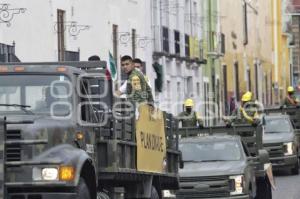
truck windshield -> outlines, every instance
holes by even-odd
[[[72,104],[70,92],[71,92],[71,83],[68,77],[64,75],[0,75],[0,110],[1,114],[35,114],[48,115],[61,116],[70,115],[72,108]]]
[[[284,118],[266,118],[265,133],[287,133],[291,132],[291,124],[288,119]]]
[[[242,158],[240,145],[237,142],[233,141],[218,141],[214,142],[204,142],[192,143],[194,142],[186,143],[182,143],[179,145],[181,152],[182,150],[183,161],[190,162],[202,162],[223,161],[237,161],[242,159],[240,158]]]

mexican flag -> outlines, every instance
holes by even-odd
[[[115,81],[117,78],[117,72],[116,63],[114,58],[110,52],[109,53],[109,63],[108,70],[110,74],[113,81]]]

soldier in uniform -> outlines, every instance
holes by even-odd
[[[241,101],[241,105],[235,110],[233,112],[230,119],[225,119],[225,121],[227,124],[234,123],[242,123],[257,124],[261,121],[260,120],[256,103],[254,102],[252,92],[248,91],[242,97]]]
[[[203,120],[202,120],[197,112],[193,111],[194,103],[192,99],[186,99],[184,103],[185,111],[180,113],[177,117],[179,122],[183,123],[182,124],[182,127],[195,127],[200,126],[198,127],[203,127]]]
[[[293,87],[291,86],[289,86],[287,90],[288,92],[288,93],[282,104],[282,106],[288,106],[286,107],[295,106],[299,105],[299,102],[297,100],[294,95],[295,92]]]
[[[143,103],[147,103],[151,105],[153,105],[153,98],[152,94],[151,89],[147,83],[143,74],[135,69],[135,67],[133,61],[131,57],[127,55],[126,55],[121,58],[121,66],[123,70],[128,76],[126,88],[126,92],[128,99],[132,101],[132,102]]]

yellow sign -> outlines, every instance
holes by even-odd
[[[147,105],[139,105],[139,118],[137,119],[136,128],[137,152],[137,168],[139,171],[164,173],[164,168],[166,164],[166,147],[165,128],[163,116],[163,113],[159,110],[150,111],[150,107]]]

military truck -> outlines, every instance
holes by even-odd
[[[265,149],[269,152],[270,160],[273,166],[273,170],[284,169],[290,171],[294,175],[299,175],[299,157],[298,159],[299,143],[296,134],[289,115],[281,114],[272,114],[264,116],[265,124],[265,132],[263,138],[263,145]]]
[[[243,124],[237,124],[230,126],[219,126],[209,127],[201,129],[197,128],[182,128],[178,129],[180,135],[183,139],[190,138],[196,140],[202,137],[217,135],[222,135],[240,136],[243,143],[244,151],[248,156],[248,163],[253,165],[254,171],[253,177],[255,178],[256,188],[248,182],[254,182],[248,179],[247,183],[239,176],[246,171],[240,171],[240,173],[234,173],[239,177],[236,181],[231,179],[235,176],[231,171],[235,169],[230,169],[218,172],[214,174],[207,172],[206,176],[199,170],[194,172],[193,175],[188,177],[186,174],[180,175],[180,189],[178,192],[178,198],[185,198],[183,192],[191,197],[197,195],[197,198],[213,198],[215,199],[220,198],[224,199],[235,198],[246,198],[267,199],[272,199],[272,190],[271,188],[274,184],[271,165],[269,160],[269,156],[267,151],[263,149],[262,141],[263,129],[263,125],[254,126]],[[234,186],[236,183],[240,183],[239,187]],[[190,189],[182,190],[190,185]],[[186,164],[184,170],[186,170],[187,166]],[[203,188],[200,187],[207,187]]]
[[[252,159],[248,159],[249,155],[241,140],[240,136],[220,135],[211,135],[207,136],[189,137],[180,139],[179,148],[182,152],[183,161],[185,165],[184,168],[179,170],[180,178],[180,189],[177,193],[177,199],[202,198],[217,198],[244,199],[254,198],[256,194],[255,171]]]
[[[178,140],[172,115],[149,107],[147,104],[136,106],[131,102],[114,97],[112,81],[106,70],[106,62],[71,62],[49,63],[5,63],[0,66],[0,147],[0,199],[67,199],[71,198],[86,199],[103,199],[144,198],[159,199],[170,190],[175,190],[179,187],[178,174],[178,167],[180,163],[178,147]]]

